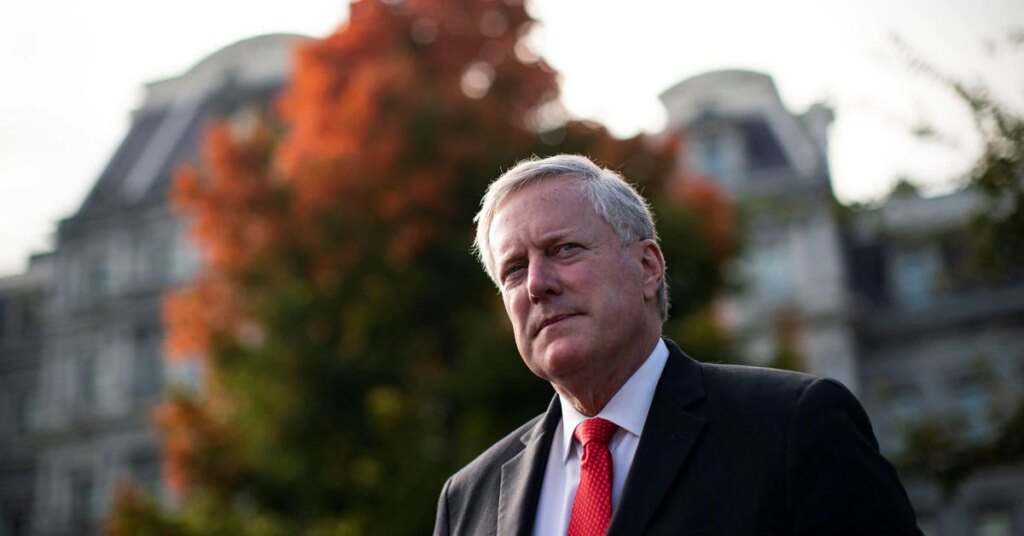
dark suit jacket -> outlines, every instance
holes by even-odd
[[[880,455],[868,418],[852,394],[836,381],[769,369],[697,363],[668,340],[670,354],[657,388],[619,504],[614,511],[608,535],[670,534],[677,535],[919,535],[911,505],[893,467]],[[501,440],[448,480],[440,497],[434,535],[526,535],[531,533],[552,437],[561,416],[557,397],[545,412]]]

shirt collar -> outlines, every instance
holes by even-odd
[[[637,437],[641,436],[656,388],[669,354],[668,348],[663,340],[659,338],[657,345],[645,361],[622,386],[605,406],[597,416],[612,422],[629,433]],[[579,412],[563,397],[559,394],[559,400],[562,412],[563,461],[567,461],[573,444],[573,433],[578,424],[588,418]]]

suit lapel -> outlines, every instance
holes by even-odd
[[[670,354],[656,389],[649,413],[618,505],[614,511],[608,535],[633,535],[642,533],[654,514],[668,489],[673,483],[690,452],[697,442],[704,424],[703,418],[687,411],[688,406],[702,399],[705,394],[700,365],[688,357],[671,341],[667,341]]]
[[[556,395],[550,404],[545,416],[529,431],[520,438],[526,447],[502,466],[497,518],[497,536],[525,536],[531,533],[534,524],[540,492],[554,431],[561,418],[561,409]]]

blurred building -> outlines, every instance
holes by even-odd
[[[959,427],[968,441],[990,440],[995,420],[1024,395],[1024,267],[1017,267],[993,280],[971,265],[967,227],[971,218],[989,205],[976,192],[966,191],[925,199],[907,188],[873,210],[848,210],[834,201],[827,159],[827,130],[833,116],[828,108],[817,103],[801,115],[786,110],[769,75],[744,71],[722,71],[700,75],[677,84],[662,94],[671,129],[687,134],[680,165],[691,174],[711,176],[739,204],[747,239],[734,273],[744,286],[743,291],[722,301],[723,318],[741,353],[755,364],[788,365],[842,381],[860,398],[871,417],[883,452],[892,460],[904,455],[906,433],[912,425],[929,420],[942,426]],[[930,536],[1024,534],[1024,467],[997,468],[972,478],[947,500],[934,484],[906,481],[923,529]]]
[[[884,206],[859,214],[847,228],[853,293],[857,300],[855,324],[858,336],[860,373],[865,390],[863,397],[885,452],[894,456],[903,455],[907,429],[922,422],[932,422],[950,430],[958,430],[968,442],[991,441],[998,421],[1009,415],[1024,393],[1024,266],[1010,267],[1008,271],[994,275],[975,265],[970,253],[968,228],[972,218],[991,204],[976,191],[962,191],[939,197],[925,199],[910,190],[894,194]],[[968,481],[950,501],[934,486],[910,482],[908,488],[923,526],[931,534],[1024,534],[1024,466],[992,469]]]
[[[25,273],[0,279],[0,536],[21,536],[29,534],[34,495],[33,491],[36,472],[36,461],[32,435],[35,421],[38,375],[42,345],[43,313],[51,276],[51,257],[46,255],[32,257]]]
[[[740,207],[746,233],[742,257],[735,267],[736,276],[748,289],[724,301],[721,308],[742,355],[759,365],[773,365],[785,358],[801,360],[800,367],[839,379],[857,394],[860,390],[854,334],[851,323],[850,297],[845,282],[846,269],[827,158],[827,129],[833,117],[830,109],[817,104],[801,116],[785,110],[770,76],[747,71],[719,71],[684,80],[661,95],[668,112],[668,129],[686,133],[680,165],[688,171],[713,178]]]
[[[246,40],[219,50],[182,75],[147,85],[143,104],[133,113],[130,129],[78,211],[59,224],[53,260],[52,290],[46,309],[39,379],[37,426],[34,436],[36,467],[33,534],[97,534],[118,485],[126,478],[166,499],[162,484],[159,443],[151,422],[151,412],[168,382],[197,383],[199,372],[187,362],[168,368],[162,357],[161,297],[167,290],[188,280],[198,268],[199,257],[186,240],[184,222],[174,215],[168,203],[169,184],[179,164],[196,159],[205,122],[217,115],[243,127],[255,108],[265,108],[283,83],[294,44],[302,37],[291,35],[270,35]]]

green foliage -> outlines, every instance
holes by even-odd
[[[897,42],[908,56],[911,67],[938,81],[956,95],[969,111],[982,141],[982,152],[974,164],[967,180],[967,186],[987,195],[988,203],[967,228],[971,252],[968,270],[971,274],[983,274],[996,283],[1016,277],[1024,263],[1024,114],[998,101],[984,85],[971,85],[945,72],[911,52],[905,44]],[[1024,461],[1024,399],[1005,404],[1010,409],[1007,415],[994,415],[994,432],[988,440],[979,441],[965,437],[962,424],[953,419],[930,419],[914,425],[907,435],[906,450],[897,462],[901,470],[908,475],[939,482],[948,498],[971,476],[981,471]],[[1009,34],[1007,41],[1020,52],[1021,32]],[[933,129],[920,127],[918,134],[928,137],[937,137]]]
[[[924,421],[912,427],[907,435],[905,452],[895,461],[905,475],[939,483],[946,497],[950,498],[964,482],[974,475],[987,469],[1024,463],[1024,401],[1020,401],[1014,408],[1008,418],[1000,422],[992,438],[985,441],[971,441],[965,437],[962,427],[948,419],[934,419]]]
[[[976,269],[995,277],[1000,277],[1024,264],[1024,113],[999,100],[983,85],[972,85],[945,72],[912,53],[904,43],[896,42],[906,53],[913,68],[938,81],[954,93],[970,112],[976,129],[982,140],[982,151],[972,168],[967,181],[968,186],[984,193],[989,199],[988,207],[976,216],[970,227]],[[1020,31],[1009,33],[1006,40],[1018,54],[1024,51],[1020,46]]]
[[[997,102],[982,88],[970,88],[958,82],[952,86],[964,102],[970,106],[976,125],[984,140],[984,148],[971,173],[971,185],[981,190],[990,198],[990,209],[979,215],[973,223],[972,229],[974,234],[978,265],[998,274],[1024,264],[1024,115]]]

